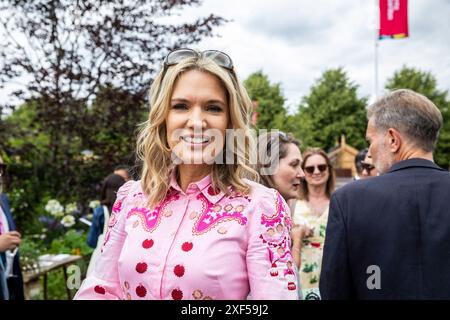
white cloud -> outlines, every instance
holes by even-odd
[[[216,30],[222,38],[205,39],[197,46],[202,49],[211,48],[227,51],[233,59],[239,75],[243,79],[256,70],[262,69],[272,81],[281,83],[292,110],[324,70],[341,66],[348,72],[350,79],[360,85],[360,95],[371,96],[374,92],[374,44],[375,32],[374,27],[377,15],[376,1],[358,0],[342,0],[338,2],[329,0],[296,0],[236,1],[205,0],[202,6],[182,13],[182,17],[191,17],[213,13],[233,21]],[[431,72],[437,77],[440,89],[450,90],[450,35],[450,2],[445,0],[430,1],[424,0],[409,1],[409,18],[410,38],[399,40],[384,40],[379,43],[379,86],[381,90],[386,80],[403,65],[407,65]]]
[[[271,81],[281,83],[291,109],[295,109],[302,96],[308,93],[310,87],[323,71],[330,68],[343,67],[354,82],[360,84],[359,95],[370,96],[374,93],[374,24],[376,12],[376,0],[343,0],[339,1],[327,0],[205,0],[201,6],[194,6],[180,12],[179,16],[169,18],[169,21],[187,21],[214,13],[232,21],[214,31],[222,37],[204,39],[196,48],[203,49],[218,49],[227,52],[233,59],[237,72],[241,79],[245,79],[251,73],[261,69],[268,75]],[[379,43],[379,88],[383,87],[386,80],[403,65],[412,66],[426,71],[430,71],[436,76],[441,89],[450,90],[450,18],[450,0],[410,0],[409,5],[410,38],[399,40],[384,40]]]

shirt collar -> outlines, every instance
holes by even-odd
[[[396,163],[390,168],[388,172],[391,172],[401,170],[406,168],[415,167],[423,167],[440,170],[445,171],[447,171],[441,168],[432,161],[420,158],[411,158],[413,159],[403,160]]]
[[[190,183],[188,187],[185,192],[183,192],[177,181],[176,174],[176,169],[173,169],[170,174],[170,178],[169,187],[183,194],[189,195],[198,193],[200,191],[210,202],[214,204],[224,197],[225,193],[219,190],[214,190],[212,183],[211,173],[198,181]]]

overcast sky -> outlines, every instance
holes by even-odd
[[[197,48],[202,49],[219,49],[229,53],[233,60],[239,76],[244,79],[250,74],[260,69],[269,76],[270,80],[281,84],[291,110],[297,106],[302,96],[308,93],[310,87],[324,70],[341,66],[347,71],[350,79],[360,85],[359,95],[372,97],[374,93],[374,58],[375,18],[377,13],[376,0],[240,0],[204,0],[203,5],[182,11],[180,18],[189,19],[197,15],[216,14],[232,20],[223,27],[217,28],[216,32],[222,37],[203,40]],[[409,25],[410,37],[402,40],[384,40],[379,42],[379,86],[381,90],[386,80],[403,65],[413,66],[426,71],[430,71],[436,76],[441,89],[450,90],[450,0],[409,0]]]
[[[208,15],[213,13],[230,20],[226,25],[214,30],[220,37],[204,39],[196,48],[201,49],[217,49],[225,51],[232,57],[238,74],[242,80],[255,71],[261,70],[268,75],[270,80],[281,84],[284,93],[288,100],[287,104],[291,111],[295,110],[302,96],[308,93],[310,87],[324,70],[341,66],[347,71],[350,79],[360,85],[359,96],[374,97],[374,54],[375,24],[377,11],[376,0],[205,0],[202,5],[183,9],[178,16],[169,19],[175,22],[192,21],[195,17]],[[440,89],[450,90],[450,0],[409,0],[409,21],[410,37],[402,40],[384,40],[379,42],[379,87],[383,88],[386,79],[403,65],[411,66],[427,71],[431,71],[437,78]],[[0,103],[11,101],[0,89]]]

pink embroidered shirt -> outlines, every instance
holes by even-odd
[[[297,276],[290,250],[290,236],[291,220],[288,206],[277,191],[248,180],[251,190],[249,196],[234,192],[228,196],[212,189],[210,176],[189,185],[184,193],[172,174],[168,195],[155,208],[149,209],[146,205],[147,198],[143,193],[139,182],[130,181],[120,188],[113,209],[101,254],[92,274],[83,283],[76,295],[75,299],[211,299],[228,299],[245,300],[250,292],[252,299],[298,299]]]

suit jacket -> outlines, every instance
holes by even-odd
[[[98,237],[103,233],[104,225],[104,219],[105,221],[103,205],[99,205],[101,206],[96,207],[94,211],[93,216],[92,223],[89,229],[87,237],[87,243],[90,247],[95,249],[97,247]]]
[[[395,163],[387,173],[381,176],[353,182],[336,191],[331,199],[320,281],[320,289],[322,297],[328,299],[450,299],[450,173],[439,167],[430,161],[422,159],[411,159]]]
[[[19,261],[19,252],[17,252],[13,262],[13,274],[17,276],[9,278],[7,284],[8,285],[9,297],[10,300],[24,300],[23,280],[20,266]],[[8,222],[9,229],[10,231],[17,230],[13,219],[11,213],[8,199],[6,194],[0,194],[0,204],[4,212]],[[0,253],[0,259],[2,259],[3,265],[6,266],[6,258],[5,253]],[[6,299],[5,298],[2,293],[2,290],[0,290],[0,300]]]

